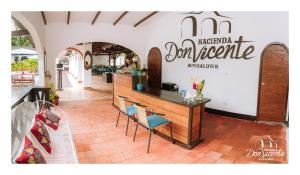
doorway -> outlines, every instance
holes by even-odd
[[[264,49],[261,56],[260,75],[259,84],[258,99],[257,116],[257,120],[260,121],[278,122],[282,123],[285,122],[287,106],[288,93],[289,71],[289,57],[288,48],[284,44],[278,43],[271,43]]]
[[[148,86],[154,88],[160,89],[161,88],[161,84],[162,62],[162,58],[160,49],[156,47],[153,48],[152,47],[148,54]]]

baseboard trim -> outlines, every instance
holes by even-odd
[[[209,108],[205,108],[204,111],[210,113],[218,115],[222,115],[222,116],[234,118],[241,119],[249,120],[254,121],[256,120],[256,116],[249,115],[236,113],[225,111]]]

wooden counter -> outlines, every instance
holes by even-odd
[[[165,114],[166,119],[170,119],[172,121],[173,131],[173,136],[177,143],[189,149],[193,148],[203,140],[201,137],[202,117],[205,104],[211,100],[206,98],[200,101],[195,101],[191,103],[186,103],[182,97],[178,93],[157,89],[147,88],[141,92],[137,91],[133,88],[132,76],[129,74],[113,74],[113,91],[114,95],[113,104],[118,107],[119,105],[116,96],[120,95],[147,106],[147,108],[156,112]],[[168,126],[162,126],[157,128],[157,129],[162,136],[166,136],[170,137],[170,132]]]

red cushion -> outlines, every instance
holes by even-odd
[[[39,114],[36,114],[36,118],[40,119],[43,122],[47,125],[55,130],[57,130],[59,123],[59,122],[61,118],[52,112],[43,107],[42,108]]]
[[[31,129],[32,134],[36,137],[39,142],[45,149],[48,153],[51,153],[50,139],[49,134],[43,123],[38,119],[36,117],[35,122],[32,128]]]
[[[25,135],[25,143],[24,148],[20,156],[16,159],[16,163],[21,164],[35,164],[33,163],[41,164],[45,164],[46,162],[40,151],[37,148],[33,147],[32,143]]]

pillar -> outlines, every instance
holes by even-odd
[[[92,69],[86,70],[84,67],[83,70],[83,87],[91,87],[92,82],[91,80],[92,76],[91,78],[92,73],[91,70]],[[85,54],[86,51],[90,51],[92,54],[92,43],[84,43],[84,50],[83,54]],[[84,57],[83,60],[84,62]]]
[[[80,57],[82,56],[78,53],[76,53],[77,59],[77,67],[78,65],[77,73],[78,77],[77,79],[78,83],[82,83],[83,81],[84,68],[84,64],[83,57]]]

